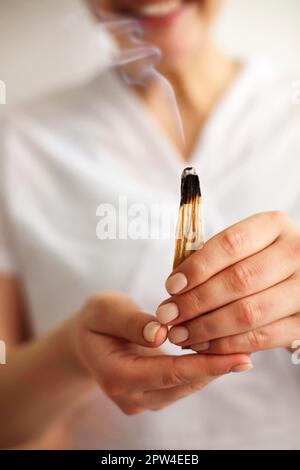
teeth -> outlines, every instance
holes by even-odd
[[[139,8],[139,14],[143,16],[163,16],[172,13],[176,11],[180,8],[182,4],[182,0],[168,0],[157,3],[156,3],[145,5]]]

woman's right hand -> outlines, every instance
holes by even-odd
[[[95,378],[101,388],[119,407],[125,414],[132,415],[148,410],[159,410],[186,396],[200,390],[213,380],[222,375],[231,372],[242,372],[251,368],[251,361],[248,355],[242,354],[223,356],[196,355],[170,356],[165,354],[157,348],[167,339],[167,328],[160,325],[155,317],[144,313],[126,296],[116,293],[103,293],[95,296],[88,301],[77,318],[75,333],[75,345],[76,355],[84,369]]]

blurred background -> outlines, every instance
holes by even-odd
[[[0,112],[25,100],[29,100],[41,94],[79,82],[107,64],[109,43],[103,34],[100,35],[84,6],[84,0],[0,0],[0,79],[6,83],[7,92],[7,106],[0,105]],[[242,57],[257,56],[268,56],[282,64],[300,71],[300,0],[228,0],[227,5],[219,19],[215,32],[219,40],[232,52]]]

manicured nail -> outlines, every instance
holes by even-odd
[[[166,288],[168,292],[172,295],[177,294],[185,288],[187,287],[188,283],[188,281],[186,277],[183,273],[177,273],[166,280]]]
[[[189,338],[189,332],[187,328],[183,327],[173,327],[169,332],[169,333],[168,337],[171,342],[175,344],[179,344],[185,341]]]
[[[166,303],[168,304],[161,305],[157,310],[156,315],[160,323],[165,325],[176,319],[179,315],[179,310],[176,304],[174,303]]]
[[[231,372],[235,373],[239,373],[246,372],[252,369],[253,369],[253,365],[249,363],[248,364],[238,365],[232,368],[231,371]]]
[[[192,346],[192,349],[197,352],[201,352],[206,351],[210,348],[210,342],[203,342]]]
[[[144,328],[143,333],[144,338],[147,342],[151,343],[155,342],[156,336],[161,327],[161,324],[153,321],[153,322],[148,323]]]

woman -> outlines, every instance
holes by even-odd
[[[287,351],[300,336],[300,234],[296,225],[299,221],[299,109],[288,101],[289,86],[270,65],[237,63],[216,48],[209,32],[222,0],[166,1],[116,0],[100,6],[115,14],[139,18],[146,31],[145,39],[163,51],[160,69],[176,90],[187,142],[182,145],[172,110],[154,81],[147,89],[128,89],[113,71],[106,72],[84,87],[53,96],[13,114],[4,128],[1,179],[2,202],[0,247],[1,287],[0,332],[8,347],[8,365],[1,367],[0,382],[1,447],[127,448],[184,448],[188,449],[237,448],[299,448],[298,437],[300,374]],[[133,205],[178,204],[178,177],[187,160],[199,169],[205,197],[207,236],[212,239],[171,275],[172,237],[128,237],[118,231]],[[118,209],[117,237],[95,236],[96,225],[106,203]],[[191,347],[201,354],[181,355],[180,345]],[[160,347],[168,337],[174,345],[166,354]],[[171,297],[165,301],[164,281],[168,277],[166,286]],[[99,5],[90,1],[91,8],[97,15]],[[126,199],[127,208],[120,205],[120,196]],[[247,371],[254,366],[250,374],[227,374]],[[156,317],[151,315],[160,303]]]

